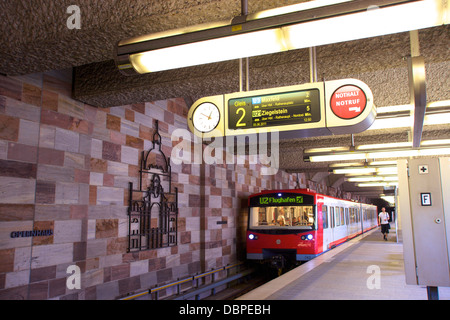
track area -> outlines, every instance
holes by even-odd
[[[250,279],[243,281],[240,283],[233,284],[224,290],[221,291],[216,294],[207,297],[201,300],[232,300],[236,299],[254,289],[266,283],[272,279],[266,274],[255,272]]]

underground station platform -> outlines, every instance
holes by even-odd
[[[375,310],[390,317],[379,302],[361,312],[342,307],[343,300],[450,300],[450,2],[445,0],[275,0],[265,1],[187,0],[119,1],[91,0],[69,5],[68,1],[20,1],[0,1],[2,40],[0,66],[0,300],[149,300],[139,304],[155,315],[159,311],[168,319],[238,315],[300,316],[319,311],[364,315]],[[378,224],[386,224],[393,221],[388,241],[383,240]],[[332,309],[319,300],[339,300],[339,308]],[[135,314],[135,304],[125,312]]]
[[[259,287],[238,298],[238,300],[381,300],[428,300],[427,286],[410,285],[406,284],[405,279],[403,252],[403,246],[400,233],[397,241],[395,225],[391,222],[391,231],[388,237],[388,241],[384,241],[381,231],[377,228],[346,242],[335,248]],[[450,287],[438,287],[439,300],[450,300]]]

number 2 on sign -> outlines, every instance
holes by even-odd
[[[241,110],[242,111],[242,115],[239,119],[236,124],[236,127],[241,127],[246,126],[246,123],[242,123],[243,118],[244,119],[246,112],[244,108],[239,108],[236,110],[236,114],[239,114]]]

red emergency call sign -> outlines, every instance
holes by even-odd
[[[366,106],[367,100],[364,91],[360,88],[354,85],[345,85],[335,90],[331,97],[330,103],[331,109],[336,116],[343,119],[353,119],[362,114]]]

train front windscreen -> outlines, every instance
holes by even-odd
[[[308,195],[278,193],[273,194],[266,194],[251,198],[250,202],[249,219],[249,229],[256,229],[260,230],[267,229],[280,229],[278,228],[297,230],[310,230],[314,229],[315,223],[315,207],[313,203],[313,197]]]
[[[313,229],[315,216],[313,212],[313,206],[276,206],[272,207],[252,207],[250,210],[250,218],[249,225],[250,229],[267,229],[281,227],[304,230],[309,230]]]

